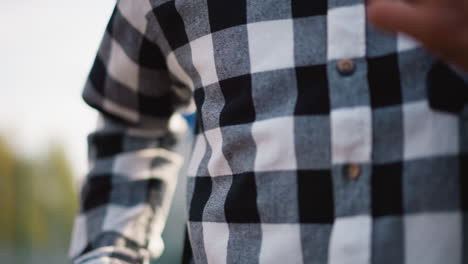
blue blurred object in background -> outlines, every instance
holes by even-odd
[[[182,114],[182,115],[185,119],[189,125],[193,132],[195,128],[196,114],[194,113],[190,113],[192,114]]]

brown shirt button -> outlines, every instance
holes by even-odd
[[[344,76],[347,76],[353,74],[356,68],[356,66],[353,60],[349,59],[342,59],[344,60],[340,60],[337,64],[337,69],[340,74]]]
[[[344,169],[345,174],[350,180],[354,180],[353,181],[358,179],[361,173],[361,169],[360,165],[353,163],[346,165]]]

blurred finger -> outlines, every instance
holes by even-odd
[[[431,36],[433,29],[428,23],[432,23],[431,20],[430,14],[414,6],[407,3],[399,2],[378,1],[369,6],[368,13],[369,20],[375,24],[378,27],[386,31],[393,32],[402,32],[419,39],[426,39]]]
[[[384,31],[393,32],[401,32],[411,36],[416,39],[435,54],[455,62],[463,61],[459,58],[466,58],[466,48],[468,45],[468,30],[465,23],[461,20],[452,12],[448,9],[438,8],[433,6],[425,7],[403,3],[378,2],[368,7],[368,18],[373,24]],[[457,12],[459,14],[464,12]]]

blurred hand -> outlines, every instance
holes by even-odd
[[[368,13],[368,18],[376,27],[388,32],[402,32],[414,38],[420,42],[429,50],[447,62],[455,65],[468,72],[468,0],[377,0],[369,0]]]

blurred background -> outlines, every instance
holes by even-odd
[[[81,100],[81,91],[106,25],[116,0],[0,0],[0,76],[1,80],[0,111],[0,263],[16,264],[43,263],[53,264],[67,263],[67,254],[73,220],[77,210],[78,189],[87,169],[87,156],[86,136],[95,126],[96,113]],[[176,263],[181,256],[185,218],[184,205],[184,183],[181,175],[166,229],[163,234],[166,244],[166,250],[158,263]]]

